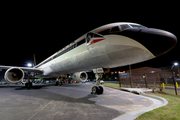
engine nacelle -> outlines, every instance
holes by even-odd
[[[88,76],[86,72],[77,72],[75,73],[74,73],[72,77],[73,79],[74,80],[78,82],[86,82],[86,81],[88,78]]]
[[[9,68],[5,73],[5,77],[4,75],[6,81],[7,81],[14,84],[17,83],[22,82],[20,81],[24,78],[24,74],[23,70],[17,67],[11,67],[13,68]]]

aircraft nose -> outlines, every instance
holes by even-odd
[[[142,29],[139,31],[142,36],[143,39],[144,37],[144,41],[141,40],[141,41],[150,51],[151,52],[156,56],[158,56],[167,52],[173,48],[176,44],[177,43],[177,39],[175,35],[169,32],[163,30],[150,28],[146,28],[148,29]]]

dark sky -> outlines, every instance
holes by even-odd
[[[51,3],[47,2],[37,3],[4,3],[2,8],[1,23],[1,43],[0,52],[1,54],[0,65],[24,66],[26,62],[33,60],[33,53],[37,54],[36,55],[37,63],[39,63],[48,57],[89,31],[100,26],[111,23],[116,22],[129,22],[138,23],[150,28],[157,28],[169,31],[176,35],[179,39],[179,29],[180,25],[178,3],[170,3],[170,0],[166,3],[155,3],[146,1],[138,3],[124,2],[114,2],[98,3],[91,1],[87,1],[83,3],[75,1],[62,1],[62,3]],[[135,65],[137,67],[147,66],[154,67],[159,67],[172,65],[174,61],[180,62],[180,43],[178,42],[175,48],[174,48],[169,52],[159,57],[152,60]]]

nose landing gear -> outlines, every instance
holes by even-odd
[[[92,91],[91,94],[103,94],[103,90],[104,91],[102,86],[98,86],[100,85],[100,80],[102,79],[103,73],[95,73],[96,75],[96,85],[92,87]]]

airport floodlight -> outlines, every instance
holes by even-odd
[[[179,63],[175,62],[172,67],[171,70],[175,67],[173,66],[178,66],[178,64]]]
[[[32,64],[30,63],[27,64],[28,67],[32,67]]]
[[[176,66],[179,64],[177,62],[173,64]]]
[[[155,71],[151,71],[151,73],[155,73]]]

